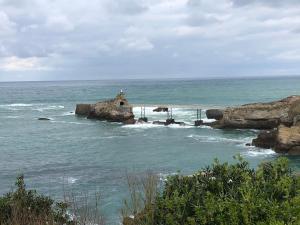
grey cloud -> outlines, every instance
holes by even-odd
[[[256,0],[251,1],[233,0],[189,0],[187,4],[184,0],[169,1],[153,0],[91,0],[87,1],[73,0],[0,0],[0,61],[4,64],[9,61],[11,65],[2,68],[14,68],[14,63],[18,66],[28,63],[32,71],[27,69],[25,74],[32,79],[34,74],[35,79],[64,79],[107,78],[121,76],[150,77],[156,74],[160,77],[175,75],[206,76],[213,74],[229,74],[238,76],[242,74],[259,73],[263,69],[266,73],[277,69],[282,71],[288,69],[300,72],[300,66],[294,62],[300,52],[293,52],[294,49],[300,49],[300,40],[298,35],[300,8],[295,0],[288,0],[284,3],[278,1]],[[9,72],[3,72],[0,67],[1,75]],[[273,6],[266,9],[266,5]],[[14,76],[12,70],[9,75]],[[289,61],[293,59],[293,64]],[[50,70],[41,70],[45,68]]]
[[[262,4],[274,7],[278,7],[287,5],[296,4],[300,4],[300,1],[298,0],[232,0],[234,6],[244,6],[254,4]]]
[[[148,9],[143,3],[142,5],[142,1],[132,0],[119,0],[115,1],[109,1],[107,4],[107,9],[113,13],[119,13],[123,14],[132,15],[139,14],[144,12]]]

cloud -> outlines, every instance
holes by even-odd
[[[35,57],[27,58],[20,58],[13,56],[11,57],[3,58],[0,62],[0,70],[7,71],[34,71],[38,70],[39,71],[44,70],[48,70],[51,69],[44,66],[43,66],[40,59]]]
[[[274,7],[278,7],[286,5],[290,5],[299,4],[300,2],[297,0],[251,0],[232,0],[232,1],[235,6],[242,6],[254,4],[263,4]]]
[[[119,45],[123,48],[127,50],[142,51],[148,50],[152,50],[154,47],[154,46],[148,39],[144,38],[121,38],[119,41]]]
[[[239,0],[174,0],[170,1],[152,0],[91,0],[87,1],[73,0],[0,0],[0,58],[2,74],[11,71],[25,71],[34,73],[37,79],[91,79],[115,77],[122,75],[148,77],[156,74],[160,77],[181,74],[185,76],[207,76],[219,74],[225,76],[229,74],[233,76],[260,74],[269,74],[278,71],[300,71],[300,64],[295,63],[298,59],[300,44],[300,9],[299,0],[255,0],[251,1]],[[47,77],[43,74],[47,70]]]

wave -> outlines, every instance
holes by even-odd
[[[49,110],[55,110],[64,109],[65,107],[61,105],[48,105],[50,106],[46,106],[34,109],[32,110],[36,110],[41,112]]]
[[[72,116],[76,114],[73,112],[64,112],[64,114],[63,112],[61,116]]]
[[[73,122],[63,121],[59,121],[51,119],[50,122],[55,123],[71,124],[82,125],[93,125],[88,123]]]
[[[191,138],[198,141],[205,142],[227,142],[244,143],[250,143],[248,142],[252,140],[252,137],[238,138],[232,138],[220,137],[216,137],[204,135],[200,135],[190,134],[192,135],[188,135],[187,138]]]
[[[40,111],[41,112],[48,110],[58,110],[66,108],[62,105],[57,105],[42,103],[34,104],[18,103],[14,103],[12,104],[4,104],[0,105],[0,108],[9,110],[13,111],[28,110]]]
[[[78,178],[70,177],[67,178],[67,182],[68,184],[72,184],[76,183],[77,180],[78,182]]]
[[[244,153],[241,154],[243,155],[252,157],[263,156],[267,156],[274,155],[277,153],[271,149],[261,149],[254,147],[252,148],[254,149],[251,149]]]
[[[12,119],[16,119],[22,117],[20,116],[5,116],[2,118]]]
[[[15,104],[8,104],[0,105],[0,107],[29,107],[33,105],[31,104],[17,103],[13,103]]]

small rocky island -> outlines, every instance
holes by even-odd
[[[212,127],[222,129],[258,129],[262,130],[259,134],[257,138],[252,141],[252,145],[264,148],[271,148],[280,153],[287,153],[291,155],[300,155],[300,96],[291,96],[281,100],[267,103],[260,103],[248,104],[237,107],[229,107],[224,110],[213,109],[207,111],[207,117],[216,119],[216,122],[211,124]]]
[[[103,120],[111,122],[121,122],[127,124],[133,124],[137,121],[134,119],[134,115],[132,111],[132,107],[129,103],[125,97],[125,95],[122,91],[113,99],[104,101],[93,104],[77,104],[75,114],[80,116],[84,116],[88,118],[89,119],[94,119]]]

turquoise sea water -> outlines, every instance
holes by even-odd
[[[250,162],[253,167],[263,160],[273,159],[279,156],[272,151],[244,146],[258,133],[254,130],[215,130],[207,127],[179,126],[172,126],[168,127],[153,125],[126,125],[89,120],[74,115],[76,103],[91,103],[113,97],[122,89],[126,92],[129,102],[137,105],[142,104],[147,104],[146,114],[150,121],[167,118],[165,113],[152,113],[153,105],[174,105],[173,112],[175,119],[191,124],[196,118],[196,111],[194,105],[199,105],[203,110],[214,107],[222,107],[254,102],[260,102],[276,100],[287,96],[300,94],[300,78],[281,78],[198,80],[149,80],[38,82],[0,83],[0,194],[10,191],[18,174],[24,173],[28,186],[56,198],[62,198],[63,189],[69,189],[78,194],[82,193],[99,191],[102,196],[102,205],[104,214],[110,224],[118,224],[122,200],[126,195],[126,174],[144,174],[147,170],[151,170],[162,178],[179,170],[185,174],[190,174],[207,165],[216,157],[223,161],[233,161],[232,156],[239,153]],[[290,157],[292,166],[296,169],[300,168],[300,157]],[[51,121],[37,121],[38,117],[49,117]],[[138,118],[139,114],[139,107],[135,107],[134,112]]]

